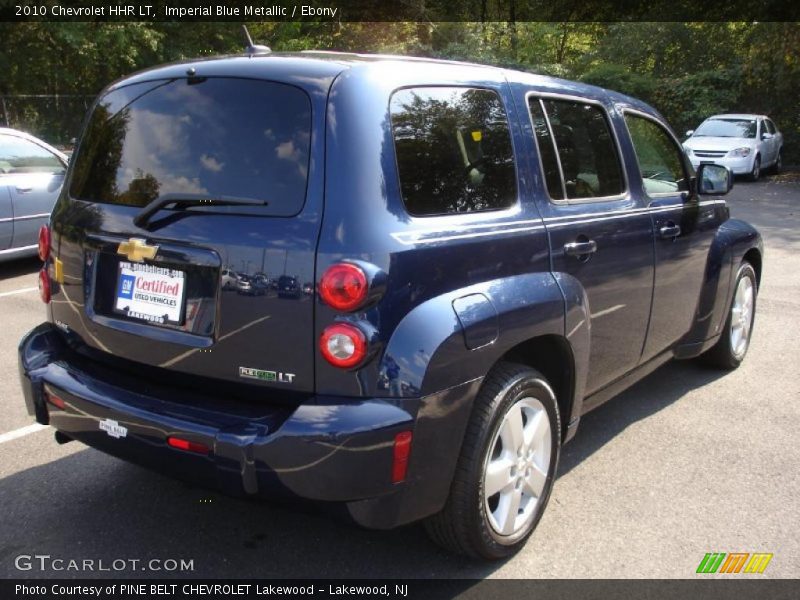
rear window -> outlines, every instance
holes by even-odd
[[[143,206],[163,194],[202,194],[251,198],[268,202],[265,207],[217,206],[199,207],[195,210],[292,216],[302,209],[306,193],[311,127],[311,106],[307,94],[294,86],[265,81],[225,78],[198,78],[154,81],[131,85],[112,91],[100,100],[88,123],[75,160],[70,189],[72,197],[94,202]]]
[[[408,212],[413,215],[426,216],[503,209],[515,203],[517,195],[514,158],[507,116],[499,96],[492,90],[448,87],[427,87],[400,90],[394,93],[390,105],[392,126],[402,195]]]

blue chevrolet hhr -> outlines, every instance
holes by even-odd
[[[518,551],[540,520],[554,483],[561,445],[575,435],[581,416],[670,359],[701,357],[725,369],[738,367],[748,349],[762,267],[762,240],[754,227],[730,217],[724,198],[733,181],[725,166],[701,165],[696,174],[669,126],[651,106],[620,94],[567,81],[491,67],[421,59],[316,52],[287,54],[254,51],[246,55],[174,64],[136,74],[106,88],[90,112],[49,227],[40,234],[40,289],[48,320],[25,336],[20,345],[20,367],[27,407],[40,423],[53,425],[58,443],[78,440],[104,452],[231,493],[335,504],[360,525],[384,529],[423,519],[434,540],[455,551],[491,560]],[[260,294],[225,294],[223,275],[263,282]],[[312,281],[306,294],[269,283]]]

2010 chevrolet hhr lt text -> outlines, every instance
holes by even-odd
[[[50,223],[40,234],[40,288],[49,318],[22,339],[19,353],[25,401],[38,422],[54,426],[57,441],[79,440],[104,452],[233,494],[318,501],[371,528],[390,528],[422,519],[437,542],[458,552],[495,560],[518,550],[540,520],[556,476],[560,447],[575,434],[581,416],[670,359],[700,357],[725,368],[736,368],[748,350],[762,265],[762,241],[754,227],[730,217],[723,195],[733,185],[729,169],[717,164],[693,168],[663,117],[641,101],[591,86],[492,67],[418,59],[327,53],[282,54],[256,50],[246,55],[169,65],[133,75],[106,88],[90,112]]]

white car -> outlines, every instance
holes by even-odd
[[[720,114],[708,118],[695,130],[685,132],[688,138],[683,145],[694,168],[707,163],[722,165],[728,167],[735,175],[747,175],[753,182],[759,178],[763,169],[768,168],[779,171],[782,165],[782,154],[783,136],[769,118],[763,115],[745,114]]]
[[[222,290],[228,290],[237,289],[240,279],[239,275],[231,269],[225,269],[221,271],[221,276]]]
[[[23,132],[6,128],[0,128],[0,262],[37,254],[39,231],[41,226],[48,223],[52,209],[60,192],[68,161],[67,156],[38,138]]]

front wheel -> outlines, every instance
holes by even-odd
[[[756,156],[754,160],[753,166],[751,172],[749,173],[748,178],[751,181],[756,181],[760,178],[761,172],[761,161],[760,156]]]
[[[730,309],[722,335],[718,341],[703,357],[712,365],[726,369],[735,369],[741,364],[748,350],[754,322],[757,293],[757,277],[751,264],[745,261],[741,265],[737,273],[736,283]]]
[[[425,523],[428,532],[435,542],[454,552],[491,560],[504,558],[518,552],[540,520],[552,489],[560,450],[560,418],[555,395],[545,378],[537,371],[523,365],[502,362],[493,368],[477,395],[446,505],[440,513],[429,518]]]

